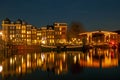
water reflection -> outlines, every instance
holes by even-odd
[[[0,69],[2,77],[3,78],[5,78],[7,76],[16,76],[23,75],[31,73],[37,69],[39,69],[46,72],[51,72],[55,74],[63,74],[74,73],[72,74],[83,72],[84,70],[84,68],[104,68],[117,67],[118,65],[118,53],[115,51],[111,49],[102,50],[98,49],[97,52],[95,50],[91,50],[87,53],[85,53],[78,51],[77,52],[73,51],[74,52],[70,51],[57,53],[58,52],[49,52],[35,53],[31,53],[15,55],[5,59],[1,60]]]

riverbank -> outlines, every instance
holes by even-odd
[[[88,46],[83,46],[85,47],[81,46],[41,46],[41,50],[43,51],[47,51],[45,52],[50,51],[86,51],[91,48]]]

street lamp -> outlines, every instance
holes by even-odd
[[[0,35],[2,35],[2,32],[0,32]]]
[[[2,64],[1,66],[0,64],[0,74],[2,72],[3,68]]]
[[[41,43],[44,45],[46,45],[46,37],[43,37]]]

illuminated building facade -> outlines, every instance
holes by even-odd
[[[17,21],[13,22],[11,22],[7,17],[6,19],[2,21],[2,29],[3,33],[2,38],[4,41],[8,43],[12,43],[14,45],[54,45],[60,43],[66,43],[66,39],[67,25],[66,23],[54,23],[54,25],[49,25],[44,27],[38,28],[37,28],[32,25],[26,23],[26,22],[19,19]]]
[[[36,28],[31,25],[30,25],[23,21],[19,19],[15,22],[11,22],[7,17],[6,19],[2,21],[2,26],[3,34],[2,39],[9,43],[12,43],[14,45],[29,45],[34,44],[32,45],[36,44]]]
[[[50,45],[55,45],[54,35],[55,31],[54,30],[54,26],[50,25],[48,25],[47,28],[47,44]]]
[[[60,43],[63,44],[61,43],[66,43],[66,39],[67,29],[67,24],[65,23],[54,23],[54,26],[55,30],[54,28],[55,32],[55,42],[56,44]]]
[[[108,43],[117,44],[118,42],[118,34],[114,32],[102,31],[94,31],[92,32],[87,32],[79,34],[79,37],[82,43],[88,45],[101,45],[106,44],[107,46]]]
[[[119,33],[118,34],[118,41],[120,44],[120,30],[117,30],[113,32]]]
[[[2,40],[2,30],[0,30],[0,40]]]
[[[41,31],[42,33],[41,28],[38,28],[37,31],[36,35],[37,39],[36,38],[37,42],[37,45],[40,45],[41,43],[41,34],[42,36]]]
[[[47,45],[47,40],[46,35],[47,37],[46,33],[47,35],[47,27],[41,27],[41,44],[45,45],[46,43]]]
[[[23,24],[21,20],[19,19],[15,22],[11,22],[7,17],[6,19],[2,21],[2,25],[3,35],[2,36],[3,40],[7,41],[5,42],[11,42],[9,43],[13,42],[11,43],[18,45],[22,43],[22,39],[23,39],[21,34],[24,34],[22,28],[24,28],[24,25],[21,24]],[[25,28],[26,28],[26,27],[25,26]]]

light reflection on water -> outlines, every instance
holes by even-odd
[[[37,70],[40,70],[47,73],[51,73],[56,75],[60,75],[75,74],[83,73],[85,69],[101,69],[118,68],[119,66],[119,56],[117,52],[111,49],[103,50],[98,49],[97,52],[95,50],[91,50],[87,53],[85,53],[78,51],[74,51],[58,52],[60,53],[54,52],[43,52],[39,53],[33,52],[35,53],[29,53],[14,55],[10,57],[6,58],[2,60],[1,61],[2,68],[3,68],[1,72],[0,73],[3,79],[10,77],[17,77],[23,75],[31,74]]]

